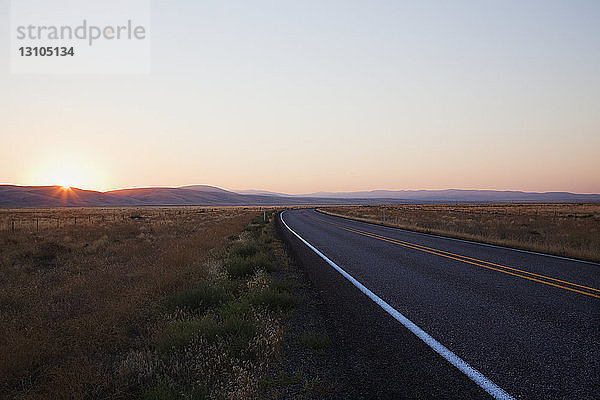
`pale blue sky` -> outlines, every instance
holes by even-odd
[[[111,75],[9,75],[8,34],[0,36],[0,128],[1,134],[0,183],[45,184],[70,177],[80,186],[103,189],[115,187],[204,183],[232,189],[258,188],[296,193],[322,190],[476,188],[600,192],[600,1],[256,1],[252,2],[156,1],[152,3],[152,75]],[[0,0],[0,26],[8,25],[8,0]]]

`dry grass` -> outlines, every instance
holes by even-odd
[[[165,299],[178,291],[208,281],[215,272],[214,263],[230,236],[238,234],[257,213],[257,209],[241,208],[189,208],[87,209],[40,209],[0,210],[0,352],[0,397],[17,399],[68,398],[135,398],[143,388],[145,380],[154,377],[156,367],[153,363],[154,342],[165,328]],[[235,379],[243,379],[243,370]]]
[[[259,398],[260,378],[278,362],[283,344],[286,312],[293,306],[290,295],[270,273],[276,269],[269,265],[274,263],[274,226],[257,217],[240,235],[230,238],[230,243],[219,259],[212,262],[205,280],[191,291],[187,289],[172,297],[168,303],[175,307],[166,317],[167,325],[157,336],[158,352],[150,353],[150,357],[136,355],[133,359],[143,360],[133,363],[129,377],[145,376],[148,387],[143,397],[151,399],[185,399],[189,398],[238,399]],[[232,261],[254,265],[242,274],[236,269],[231,274],[228,267]],[[255,262],[257,253],[265,255],[272,263]],[[220,288],[227,288],[227,296],[223,296]],[[207,284],[214,289],[207,290]]]
[[[430,205],[347,206],[343,207],[327,207],[320,210],[328,213],[370,222],[383,223],[383,210],[385,209],[386,220],[385,225],[423,232],[466,239],[587,260],[600,261],[600,204],[475,204],[441,205]]]

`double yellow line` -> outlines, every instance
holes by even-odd
[[[536,282],[596,298],[600,298],[600,290],[590,287],[573,283],[543,275],[533,273],[523,270],[469,257],[454,253],[395,239],[348,227],[305,214],[310,218],[339,228],[357,234],[391,243],[408,248],[450,259],[456,260],[462,262],[475,266],[492,270]]]

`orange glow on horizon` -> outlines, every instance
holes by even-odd
[[[96,159],[93,155],[88,154],[74,147],[66,146],[67,151],[63,151],[60,157],[56,157],[56,152],[49,150],[43,159],[36,160],[36,164],[32,164],[28,180],[35,185],[40,185],[57,186],[59,190],[65,194],[71,194],[74,188],[88,190],[101,190],[107,186],[107,180],[105,164]]]

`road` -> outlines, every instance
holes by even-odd
[[[482,397],[537,399],[600,399],[600,265],[402,230],[325,215],[314,210],[289,210],[281,214],[287,237],[304,254],[313,253],[312,264],[321,259],[321,265],[313,277],[322,290],[329,292],[328,299],[343,314],[359,307],[342,330],[349,336],[357,335],[377,324],[361,343],[375,341],[380,344],[370,348],[391,363],[401,363],[376,374],[388,388],[375,397],[393,397],[395,393],[405,397],[432,398],[438,396],[467,398]],[[461,370],[450,363],[457,360],[464,363]],[[405,390],[409,385],[421,385],[417,391]],[[440,345],[450,353],[440,356]],[[479,373],[469,377],[468,368]],[[413,363],[402,363],[408,356]],[[363,370],[368,375],[372,366]],[[334,270],[333,264],[343,271]]]

